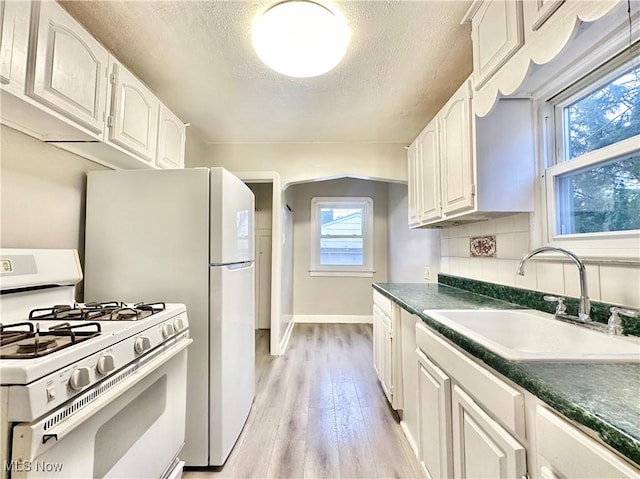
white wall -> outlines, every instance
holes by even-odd
[[[295,206],[294,203],[294,196],[291,188],[287,188],[282,195],[281,221],[282,227],[282,255],[281,296],[281,313],[280,332],[281,336],[278,340],[278,345],[292,323],[294,316],[294,288],[293,284],[294,272],[294,238],[293,213],[287,208],[287,204],[293,210]]]
[[[371,316],[371,282],[386,282],[387,275],[387,184],[382,182],[345,178],[343,179],[297,184],[290,188],[294,195],[293,217],[294,231],[294,312],[297,321],[301,316]],[[373,277],[326,277],[310,276],[310,251],[311,199],[318,196],[338,197],[361,196],[373,198],[374,222],[374,266],[375,272]],[[317,321],[330,320],[327,318],[310,318]]]
[[[525,268],[525,277],[515,274],[519,261],[530,249],[530,214],[523,213],[489,221],[448,228],[441,231],[441,271],[460,276],[544,292],[575,297],[579,297],[579,280],[576,266],[571,262],[532,259]],[[624,305],[636,308],[640,307],[640,270],[638,266],[616,264],[609,262],[586,262],[589,297],[594,300],[609,303]],[[469,251],[469,238],[473,236],[491,235],[496,234],[497,252],[496,258],[471,258]]]
[[[86,176],[86,171],[106,169],[100,165],[32,138],[24,134],[5,126],[1,126],[1,184],[2,188],[1,223],[1,243],[3,247],[24,248],[64,248],[83,249]]]
[[[83,263],[86,172],[90,170],[101,170],[106,168],[100,165],[35,139],[3,125],[0,128],[0,156],[1,160],[0,173],[1,196],[0,223],[0,246],[7,248],[52,248],[77,249]],[[77,292],[77,299],[82,299],[82,289],[81,284]]]
[[[409,229],[407,225],[407,184],[389,183],[388,190],[388,281],[398,283],[415,283],[426,282],[424,275],[424,267],[428,265],[431,269],[431,282],[437,282],[437,276],[440,266],[440,229]]]
[[[201,162],[190,160],[187,166],[222,166],[232,171],[253,171],[274,170],[280,174],[283,187],[291,183],[343,176],[349,176],[396,181],[407,181],[405,144],[352,143],[285,143],[271,144],[259,143],[257,144],[208,144],[206,159]]]

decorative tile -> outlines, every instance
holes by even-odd
[[[489,236],[479,236],[470,238],[469,243],[470,255],[473,257],[495,257],[497,244],[496,243],[496,235],[491,235]]]

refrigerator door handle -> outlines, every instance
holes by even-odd
[[[252,261],[247,261],[243,262],[234,263],[218,264],[210,264],[210,267],[224,267],[230,270],[237,270],[247,268],[252,266],[254,262]]]

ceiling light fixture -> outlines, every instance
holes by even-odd
[[[258,57],[270,68],[287,76],[304,78],[322,75],[338,65],[344,56],[349,42],[349,29],[345,18],[338,12],[334,12],[323,6],[307,0],[289,0],[272,7],[255,20],[253,27],[252,42]]]

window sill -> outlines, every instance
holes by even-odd
[[[373,277],[375,271],[368,270],[358,271],[340,271],[334,270],[330,271],[316,270],[309,270],[310,276],[315,277],[369,277]]]
[[[617,256],[594,253],[586,251],[577,251],[573,248],[571,251],[577,254],[581,261],[585,264],[601,264],[627,266],[631,266],[635,267],[640,266],[640,257],[624,255]],[[572,260],[565,255],[558,253],[545,252],[537,255],[531,260],[558,262],[572,262]]]

